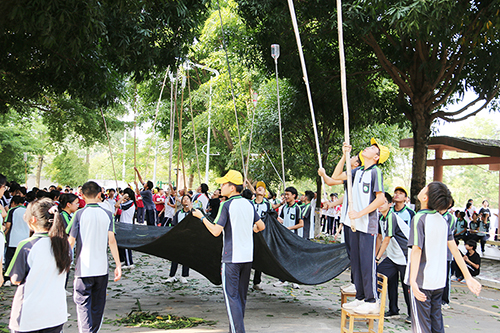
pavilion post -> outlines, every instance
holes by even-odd
[[[434,181],[438,181],[442,182],[443,178],[443,165],[442,161],[443,161],[443,148],[439,148],[435,150],[435,156],[434,175]]]

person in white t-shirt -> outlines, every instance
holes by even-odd
[[[135,195],[134,191],[130,188],[124,188],[124,194],[118,201],[115,205],[115,207],[121,209],[120,223],[133,224],[136,204],[135,199]],[[124,248],[118,247],[119,251],[120,261],[123,262],[122,269],[130,269],[135,268],[133,261],[132,254],[132,250]]]
[[[100,189],[99,185],[93,181],[89,181],[82,186],[82,193],[87,205],[75,213],[69,236],[69,241],[72,249],[76,243],[75,256],[74,300],[76,305],[78,324],[80,332],[97,332],[101,326],[106,299],[106,295],[108,280],[108,244],[115,262],[114,281],[120,280],[122,272],[114,230],[114,225],[111,213],[98,205]]]
[[[26,222],[34,232],[33,236],[20,242],[10,265],[7,270],[7,274],[13,284],[18,285],[12,304],[9,326],[12,332],[47,331],[55,333],[63,331],[63,326],[67,319],[67,312],[66,295],[64,286],[67,273],[71,264],[70,247],[64,227],[64,223],[54,202],[48,198],[42,198],[31,203],[26,212]]]

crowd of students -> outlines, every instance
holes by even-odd
[[[48,190],[33,189],[29,191],[0,174],[1,219],[6,242],[0,236],[0,256],[5,255],[5,285],[14,284],[19,285],[14,298],[9,327],[15,331],[45,330],[59,333],[67,317],[65,291],[71,261],[76,265],[72,296],[77,308],[78,325],[81,332],[97,332],[100,327],[105,304],[108,279],[108,246],[115,262],[114,281],[121,279],[121,270],[134,268],[131,250],[117,247],[114,232],[114,222],[146,224],[157,227],[176,226],[190,213],[199,218],[215,237],[223,232],[222,279],[231,332],[244,332],[243,321],[253,253],[252,233],[264,230],[263,218],[269,210],[277,210],[279,223],[301,238],[312,239],[315,235],[315,211],[317,196],[313,191],[298,192],[294,187],[286,187],[279,201],[262,180],[253,185],[234,169],[216,181],[222,186],[210,195],[208,184],[201,184],[194,192],[168,185],[168,190],[155,187],[151,181],[145,181],[136,168],[138,181],[124,189],[105,189],[91,181],[76,189],[51,186]],[[351,285],[345,287],[344,291],[356,291],[356,299],[342,306],[358,313],[371,314],[379,311],[375,273],[380,272],[388,277],[389,317],[398,315],[398,285],[401,280],[408,314],[407,320],[416,330],[443,332],[441,308],[449,303],[449,286],[451,273],[459,280],[465,280],[470,290],[478,295],[481,285],[472,278],[480,272],[480,257],[476,251],[476,244],[480,241],[483,253],[491,214],[486,199],[478,212],[469,201],[464,212],[452,212],[453,200],[449,189],[440,182],[431,182],[417,195],[422,209],[416,213],[408,204],[408,191],[402,186],[395,187],[393,195],[384,191],[382,171],[378,166],[390,156],[387,148],[372,138],[370,146],[351,158],[353,207],[348,207],[347,195],[339,199],[336,193],[331,194],[330,200],[321,203],[323,232],[343,237],[351,262]],[[346,155],[352,147],[343,145],[344,153],[330,178],[322,168],[317,171],[328,185],[346,185],[347,173],[343,171]],[[168,282],[188,283],[189,267],[183,267],[181,277],[176,277],[178,263],[172,262]],[[27,299],[50,304],[52,316],[39,315],[39,309]],[[255,271],[252,288],[260,291],[261,272]],[[457,247],[459,239],[465,240],[467,253],[461,254]],[[37,281],[45,281],[47,292],[35,287]],[[288,281],[280,281],[274,286],[286,286]],[[29,319],[36,312],[37,321]]]

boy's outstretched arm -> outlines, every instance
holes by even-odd
[[[414,296],[418,301],[425,302],[426,298],[425,294],[421,292],[417,284],[416,280],[418,273],[418,269],[420,265],[421,256],[422,250],[419,246],[413,245],[412,247],[410,261],[410,276],[409,283]]]
[[[450,240],[448,243],[448,247],[453,256],[463,275],[466,281],[468,287],[471,292],[478,296],[481,290],[481,284],[477,280],[472,277],[460,252],[454,240]]]
[[[108,242],[116,267],[114,273],[114,280],[115,282],[119,280],[120,280],[122,274],[121,267],[121,263],[119,257],[118,249],[116,240],[114,232],[110,231],[108,231]]]

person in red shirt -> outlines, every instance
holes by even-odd
[[[164,215],[165,209],[165,202],[166,198],[164,189],[157,188],[158,192],[157,193],[153,195],[153,201],[156,207],[157,215],[157,220],[158,226],[163,226],[165,221],[165,213]]]

